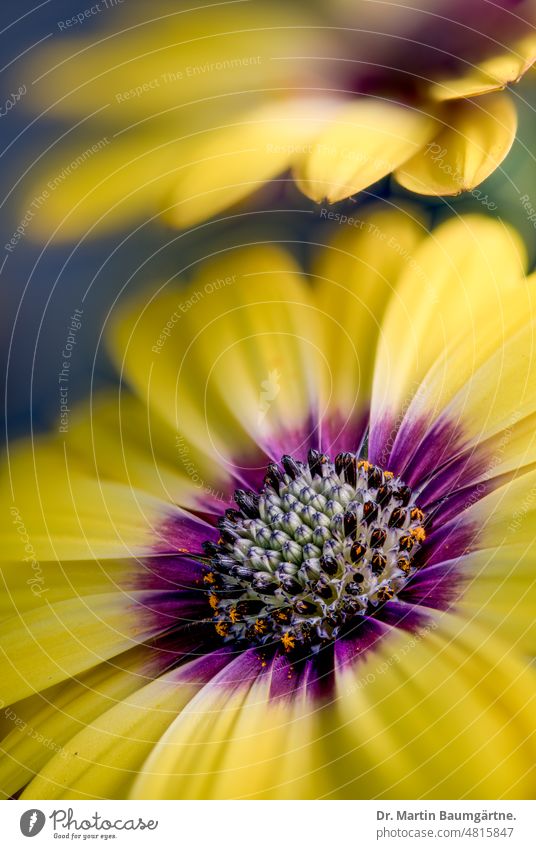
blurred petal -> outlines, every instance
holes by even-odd
[[[422,433],[426,432],[426,424],[436,420],[451,398],[465,387],[464,398],[472,392],[471,378],[476,369],[495,352],[501,358],[501,346],[532,313],[532,288],[522,277],[527,255],[517,234],[501,223],[481,216],[466,216],[460,219],[448,221],[436,229],[415,251],[413,266],[404,271],[385,316],[375,371],[371,420],[370,459],[382,456],[386,463],[397,447],[392,443],[404,418],[408,427],[420,423]],[[452,449],[444,433],[438,447]],[[419,447],[415,431],[411,437],[413,450]],[[450,419],[455,428],[460,419],[455,411]],[[496,375],[488,368],[489,379],[496,383]],[[477,420],[482,423],[482,410],[488,408],[480,406]],[[435,454],[433,461],[439,465],[442,459]],[[469,410],[465,410],[462,417],[465,422]]]
[[[231,124],[213,125],[208,132],[193,140],[191,149],[183,160],[183,171],[179,175],[171,196],[171,205],[167,218],[173,224],[180,227],[191,226],[234,204],[260,187],[268,180],[285,171],[296,157],[310,146],[310,142],[332,116],[335,106],[329,99],[323,100],[290,100],[268,104],[242,116]]]
[[[208,536],[209,526],[169,503],[122,484],[99,480],[82,470],[78,458],[67,454],[60,440],[44,438],[36,441],[32,447],[25,442],[10,451],[9,462],[0,491],[1,501],[10,512],[10,520],[1,534],[0,559],[23,562],[70,559],[90,560],[100,557],[120,558],[144,554],[154,554],[156,550],[176,551],[178,547],[189,548]]]
[[[335,728],[330,749],[336,761],[337,780],[332,795],[347,798],[514,798],[531,798],[534,778],[534,745],[531,728],[535,695],[534,671],[516,658],[512,650],[476,624],[451,614],[443,614],[434,625],[420,634],[408,635],[379,643],[378,650],[353,669],[344,666],[339,675],[339,700],[334,706],[330,724]]]
[[[411,191],[429,195],[455,195],[479,185],[499,166],[508,153],[514,141],[517,128],[517,117],[514,105],[508,94],[495,94],[490,96],[452,104],[444,118],[446,126],[427,146],[394,173],[399,183]]]
[[[325,352],[332,368],[333,392],[330,404],[331,418],[339,412],[344,417],[361,415],[367,410],[370,399],[376,345],[386,307],[391,297],[399,275],[413,262],[413,253],[426,232],[417,208],[397,209],[378,205],[363,211],[357,209],[353,215],[321,210],[321,217],[338,221],[337,231],[330,241],[318,251],[313,271],[317,279],[319,308],[326,316]]]
[[[68,453],[84,461],[87,472],[102,480],[113,480],[144,491],[159,499],[189,508],[199,508],[200,500],[206,506],[212,495],[216,506],[221,510],[221,499],[225,496],[218,485],[218,475],[203,480],[192,474],[187,455],[183,454],[176,442],[176,435],[161,416],[152,414],[143,401],[122,388],[115,393],[111,390],[80,403],[72,411],[65,440]]]
[[[307,196],[318,202],[325,199],[332,203],[361,191],[401,165],[423,147],[437,131],[438,126],[435,120],[424,112],[387,101],[361,98],[342,107],[316,139],[311,153],[305,154],[296,168],[296,182]]]
[[[140,688],[159,672],[165,661],[155,662],[153,654],[143,646],[133,650],[97,666],[73,680],[15,704],[8,716],[15,724],[0,744],[3,756],[0,762],[0,791],[7,797],[12,796],[28,783],[40,771],[56,751],[64,759],[63,745],[86,725]]]
[[[183,440],[194,468],[211,468],[216,479],[226,473],[240,475],[239,460],[258,462],[263,457],[259,447],[271,453],[274,439],[283,434],[302,433],[318,403],[322,384],[329,381],[329,369],[322,352],[322,327],[311,293],[289,254],[273,246],[230,251],[205,264],[188,290],[170,289],[154,298],[138,299],[121,311],[109,340],[117,365],[138,394]]]
[[[298,82],[303,78],[303,63],[296,54],[296,31],[299,27],[300,48],[313,51],[332,36],[324,32],[320,40],[316,18],[310,9],[274,2],[260,3],[213,2],[205,6],[165,3],[146,10],[121,7],[121,28],[114,30],[112,20],[107,21],[109,29],[95,30],[88,38],[72,31],[42,46],[27,64],[28,76],[36,79],[31,95],[36,98],[39,111],[48,108],[56,115],[85,116],[104,106],[114,107],[115,115],[99,113],[101,119],[129,124],[134,120],[206,98],[212,110],[211,100],[228,93],[239,93],[246,102],[250,93],[255,94],[261,89],[288,85],[288,79]]]
[[[459,77],[445,78],[433,83],[429,89],[429,96],[438,101],[462,98],[473,97],[504,88],[508,84],[518,81],[532,65],[536,59],[536,36],[532,34],[513,44],[512,49],[480,63],[470,68]]]
[[[50,153],[34,166],[27,196],[23,202],[25,208],[32,209],[32,201],[45,192],[47,214],[35,214],[28,234],[39,240],[68,241],[97,236],[127,228],[137,222],[157,218],[161,213],[164,199],[171,190],[189,149],[188,138],[207,123],[207,118],[191,111],[184,118],[188,130],[182,130],[174,123],[159,121],[140,126],[135,125],[116,132],[108,128],[100,135],[95,134],[91,139],[78,134],[65,150]]]
[[[495,520],[487,527],[490,502],[486,502],[468,515],[471,521],[480,521],[485,528],[479,542],[482,548],[467,554],[454,567],[462,569],[466,582],[458,602],[459,612],[469,620],[476,619],[493,633],[528,655],[533,655],[536,649],[536,585],[534,579],[536,560],[536,546],[532,540],[517,543],[515,533],[519,528],[519,509],[526,497],[526,489],[517,505],[510,504],[510,491],[503,489],[500,495],[510,507],[510,513],[506,527],[508,543],[495,547],[492,540]],[[527,517],[526,525],[532,535],[536,524],[533,517]],[[454,522],[451,531],[455,533]]]
[[[305,691],[292,698],[270,699],[270,688],[275,671],[264,671],[255,652],[248,652],[238,658],[201,690],[174,721],[150,754],[131,790],[132,798],[202,799],[207,798],[313,798],[324,779],[320,772],[313,774],[314,767],[321,769],[322,761],[315,762],[314,740],[317,708],[303,697]],[[292,676],[290,664],[285,663],[281,674]]]
[[[52,758],[24,791],[23,798],[57,799],[110,798],[124,797],[145,757],[183,707],[202,685],[208,674],[213,674],[229,661],[226,652],[200,659],[163,675],[127,696],[74,735],[58,754]]]
[[[45,561],[35,563],[16,561],[2,561],[0,568],[0,585],[2,592],[0,603],[0,618],[12,617],[21,612],[71,598],[139,588],[140,577],[143,572],[142,561],[135,559],[113,560],[108,557],[101,560],[64,560],[60,563]]]
[[[536,471],[534,467],[524,474],[520,472],[517,477],[508,481],[481,500],[471,506],[467,512],[467,517],[475,523],[481,523],[481,530],[478,541],[478,549],[492,549],[507,544],[515,546],[524,546],[528,554],[532,549],[536,525]]]
[[[0,650],[4,660],[4,670],[1,692],[3,703],[9,704],[87,670],[112,657],[156,635],[162,628],[162,623],[151,608],[145,604],[147,593],[134,592],[123,595],[116,592],[65,600],[47,608],[47,615],[39,608],[15,616],[0,623]]]

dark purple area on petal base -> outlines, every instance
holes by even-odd
[[[303,423],[292,429],[279,430],[273,433],[262,442],[267,454],[270,458],[269,462],[274,462],[278,463],[283,455],[288,454],[297,459],[305,459],[310,448],[319,449],[319,441],[318,420],[316,414],[311,414]]]
[[[370,423],[368,438],[368,459],[373,463],[379,465],[383,468],[387,468],[387,463],[389,459],[391,448],[395,438],[398,427],[395,416],[385,414],[382,418]]]
[[[438,528],[461,514],[488,494],[501,484],[501,478],[491,478],[488,480],[483,480],[472,485],[452,492],[452,494],[444,496],[441,500],[434,504],[429,504],[423,500],[419,502],[424,510],[433,518],[433,527]]]
[[[353,415],[346,418],[339,414],[323,421],[321,427],[322,434],[321,449],[330,455],[332,459],[338,454],[345,451],[360,452],[368,430],[369,416],[367,411],[357,416]]]
[[[444,499],[473,485],[484,477],[489,477],[490,467],[489,453],[480,445],[456,456],[429,479],[428,483],[420,490],[419,501],[423,508]]]
[[[233,496],[236,489],[243,488],[257,492],[262,486],[267,466],[272,462],[271,458],[259,449],[258,455],[253,458],[243,459],[237,459],[231,467],[228,467],[228,471],[234,474],[235,478],[233,483],[233,487],[230,497],[230,504],[235,505]]]
[[[369,438],[369,457],[370,461],[390,470],[401,477],[407,485],[416,488],[460,452],[464,442],[463,429],[458,425],[445,418],[440,418],[431,423],[427,417],[412,418],[408,416],[401,420],[388,415],[372,426]]]
[[[177,675],[178,681],[185,683],[204,684],[209,683],[218,675],[232,662],[236,659],[236,655],[226,647],[219,647],[201,656],[189,661],[183,666],[179,667]]]
[[[203,574],[201,562],[190,557],[178,555],[161,555],[140,560],[136,580],[136,587],[140,589],[157,590],[169,590],[182,591],[196,589],[201,590]]]
[[[270,653],[263,651],[259,652],[259,657],[264,665],[264,673],[270,675],[270,698],[275,700],[290,699],[306,696],[316,701],[328,701],[333,698],[335,690],[335,678],[337,667],[343,664],[354,663],[376,646],[379,640],[393,630],[388,625],[371,617],[359,617],[353,627],[342,637],[313,653],[298,655],[292,652],[284,653],[278,649],[272,649]]]
[[[433,529],[417,553],[418,561],[425,568],[444,562],[453,560],[467,554],[473,549],[479,530],[475,523],[468,523],[462,516],[440,525]]]
[[[438,549],[441,555],[447,554],[445,560],[462,552],[475,534],[476,528],[457,529],[451,533],[437,534],[438,530],[488,494],[501,482],[500,478],[491,476],[492,453],[482,445],[463,450],[463,445],[467,442],[461,426],[442,417],[432,423],[423,418],[411,420],[406,418],[398,429],[394,417],[386,417],[371,429],[369,444],[369,460],[391,470],[416,492],[417,504],[426,512],[428,522],[432,524],[433,532],[422,549],[437,562]],[[456,552],[448,551],[456,537]]]
[[[221,683],[229,684],[244,683],[244,671],[251,681],[259,671],[259,664],[252,664],[251,658],[244,658],[244,664],[240,665],[241,658],[227,646],[216,645],[209,648],[205,647],[204,651],[197,650],[193,640],[190,646],[186,638],[182,638],[181,651],[177,652],[177,647],[173,641],[173,635],[167,634],[154,643],[155,654],[158,659],[158,667],[153,663],[153,669],[161,675],[176,667],[176,679],[177,685],[184,683],[203,685],[209,684],[219,677]],[[227,667],[234,664],[232,674],[222,674]]]
[[[390,461],[397,465],[405,455],[409,458],[403,470],[403,477],[409,486],[416,488],[460,452],[465,440],[461,426],[454,423],[444,418],[439,418],[426,433],[421,442],[417,443],[415,452],[411,457],[411,427],[401,429],[400,439],[395,446],[395,458]]]
[[[271,436],[267,443],[267,451],[270,455],[268,462],[274,462],[279,463],[282,456],[288,454],[299,460],[305,461],[310,448],[325,452],[332,458],[341,451],[359,451],[368,427],[368,412],[362,412],[358,414],[352,413],[345,416],[341,413],[332,414],[328,416],[312,415],[299,427],[291,431],[282,431]],[[260,475],[259,486],[263,483]]]
[[[269,664],[270,686],[270,698],[278,700],[294,697],[303,692],[303,688],[306,682],[307,674],[311,661],[305,660],[301,660],[293,663],[290,657],[276,650]]]
[[[171,630],[167,630],[144,645],[150,653],[150,668],[159,675],[175,667],[181,666],[185,663],[202,658],[209,658],[215,653],[222,650],[221,642],[215,638],[214,629],[208,623],[197,622],[181,625],[175,624]],[[231,652],[227,652],[229,659],[233,656]],[[214,668],[213,675],[218,670]]]
[[[151,613],[157,620],[162,633],[172,628],[194,626],[211,617],[211,611],[206,594],[191,592],[175,592],[162,590],[164,591],[151,591],[144,595],[141,603],[145,614]]]
[[[238,653],[234,653],[228,664],[214,677],[212,683],[229,688],[232,690],[242,687],[249,688],[260,676],[269,672],[269,665],[263,666],[261,658],[257,649],[250,648]]]
[[[375,615],[376,621],[380,621],[385,625],[409,631],[416,631],[422,629],[429,621],[430,617],[424,610],[413,608],[410,605],[403,603],[397,599],[388,602],[381,606]],[[405,590],[399,594],[399,599],[401,599]],[[434,605],[441,609],[441,604]]]
[[[361,618],[353,630],[346,636],[337,640],[334,645],[334,672],[338,670],[358,662],[372,651],[382,639],[392,632],[392,626],[378,619],[368,616]]]
[[[157,538],[154,548],[154,555],[171,554],[202,551],[202,543],[207,540],[217,540],[219,534],[217,530],[204,520],[184,510],[177,509],[176,514],[169,516],[160,526],[157,531]]]
[[[144,594],[140,602],[141,614],[144,618],[148,617],[154,622],[156,636],[145,644],[152,649],[159,665],[165,664],[166,668],[171,668],[201,656],[208,656],[214,651],[222,648],[221,640],[217,637],[211,619],[212,612],[204,593],[157,591],[152,590]]]
[[[426,568],[414,575],[405,587],[399,594],[399,599],[407,609],[409,617],[415,613],[415,605],[442,610],[450,608],[460,596],[463,591],[465,581],[460,569],[460,565],[458,559]]]

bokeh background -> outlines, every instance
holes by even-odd
[[[59,413],[58,375],[61,369],[62,351],[74,309],[83,312],[71,363],[69,404],[87,395],[96,387],[117,379],[107,360],[101,332],[113,303],[137,288],[173,278],[187,279],[193,266],[223,244],[229,246],[270,239],[292,244],[306,264],[310,245],[327,238],[326,222],[321,220],[318,206],[299,193],[290,179],[283,178],[233,210],[188,232],[171,229],[152,207],[147,209],[146,220],[109,235],[67,243],[53,239],[46,244],[35,238],[31,218],[23,227],[23,233],[10,251],[5,247],[25,217],[29,192],[35,192],[36,175],[46,158],[55,154],[67,136],[76,138],[75,121],[61,118],[50,110],[40,114],[30,107],[33,83],[32,63],[46,44],[77,38],[123,30],[128,16],[135,15],[140,28],[171,10],[167,3],[126,0],[87,17],[83,24],[66,32],[57,24],[92,6],[91,2],[4,0],[0,10],[3,90],[0,106],[2,241],[0,245],[2,377],[6,424],[3,436],[11,439],[58,423]],[[436,222],[452,212],[483,211],[513,223],[525,238],[533,266],[536,258],[536,74],[532,71],[513,91],[520,119],[517,139],[505,163],[474,193],[451,199],[419,198]],[[357,198],[338,204],[335,211],[350,215],[373,198],[392,196],[395,203],[409,196],[388,177]],[[15,92],[24,92],[11,108],[4,107]],[[37,212],[46,217],[46,203]],[[109,53],[113,60],[113,34]]]

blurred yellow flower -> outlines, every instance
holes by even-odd
[[[64,31],[34,56],[29,69],[33,84],[25,103],[43,115],[66,118],[74,124],[40,159],[29,199],[47,191],[46,205],[30,231],[41,238],[70,239],[129,226],[162,213],[174,227],[194,225],[236,204],[267,182],[291,172],[299,188],[312,200],[334,202],[359,192],[391,172],[404,187],[423,194],[453,195],[476,186],[498,167],[508,152],[516,133],[516,112],[510,96],[500,90],[523,75],[536,56],[536,0],[489,2],[485,0],[420,0],[410,6],[385,0],[336,0],[332,3],[284,4],[255,0],[214,4],[195,9],[163,4],[151,5],[150,20],[123,7],[107,30],[76,38]]]

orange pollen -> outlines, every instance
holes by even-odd
[[[209,596],[209,603],[212,609],[215,610],[217,609],[219,601],[217,596],[213,593],[212,592]]]
[[[240,620],[241,618],[239,613],[238,612],[236,607],[232,607],[229,611],[229,617],[231,621],[233,624]]]
[[[357,468],[361,469],[361,468],[367,471],[371,468],[372,464],[368,461],[364,460],[360,460],[357,464]]]
[[[215,624],[215,629],[219,636],[226,636],[228,632],[228,627],[227,623],[219,622]]]
[[[254,630],[259,634],[264,634],[267,629],[267,627],[266,622],[260,619],[257,619],[254,624]]]
[[[418,527],[411,530],[411,536],[419,542],[423,542],[426,538],[426,534],[423,527]]]
[[[286,631],[281,637],[281,641],[286,651],[295,648],[295,643],[296,637]]]
[[[394,477],[394,473],[390,471],[384,471],[384,478],[388,479],[392,479]]]
[[[416,507],[413,507],[410,514],[412,520],[416,520],[421,521],[424,519],[424,515],[423,511]]]
[[[213,584],[215,581],[215,577],[213,572],[209,572],[203,577],[204,582],[208,583],[209,584]]]

